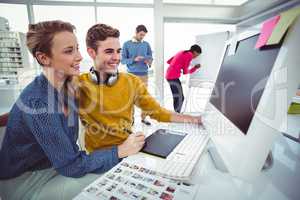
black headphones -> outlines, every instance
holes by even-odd
[[[104,84],[108,86],[112,86],[113,85],[117,82],[119,75],[118,71],[115,73],[106,74],[108,75],[106,79],[107,80],[101,80],[99,73],[99,72],[94,69],[94,67],[91,67],[90,70],[90,74],[89,72],[92,81],[96,84]]]

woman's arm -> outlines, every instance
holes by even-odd
[[[54,111],[50,112],[47,109],[47,104],[39,101],[33,101],[30,106],[32,108],[36,111],[34,114],[24,112],[23,117],[27,126],[28,126],[31,132],[56,171],[64,176],[73,177],[80,177],[92,172],[97,173],[102,173],[108,170],[114,166],[119,162],[118,154],[118,150],[116,146],[109,149],[99,150],[89,154],[83,151],[79,151],[76,141],[75,134],[77,134],[75,128],[71,128],[71,124],[65,125],[63,124],[68,122],[62,119],[61,114]]]

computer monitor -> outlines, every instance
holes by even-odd
[[[296,79],[295,73],[299,71],[297,64],[299,56],[294,56],[295,52],[299,51],[298,46],[294,44],[299,42],[300,22],[298,19],[297,30],[292,30],[286,36],[281,44],[261,49],[255,49],[255,44],[258,38],[259,29],[251,29],[237,35],[238,41],[236,51],[234,55],[228,55],[232,39],[227,41],[224,50],[223,56],[220,61],[221,65],[211,98],[207,106],[207,111],[206,119],[213,123],[213,126],[209,126],[209,133],[216,149],[218,155],[224,163],[228,171],[233,175],[250,181],[254,179],[259,175],[269,153],[276,139],[280,134],[280,127],[286,116],[288,104],[287,100],[291,93],[293,86],[297,87],[295,81],[291,81],[287,76],[292,76]],[[215,131],[217,126],[218,131]]]
[[[230,44],[226,45],[226,49],[218,76],[210,99],[210,103],[246,135],[253,117],[270,75],[281,46],[281,43],[276,45],[269,46],[265,48],[259,49],[254,48],[259,36],[258,34],[241,40],[237,44],[235,55],[228,55]]]

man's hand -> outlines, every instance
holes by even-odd
[[[148,65],[149,67],[150,68],[152,64],[152,60],[145,59],[144,62],[144,63]]]
[[[143,60],[145,58],[142,56],[138,56],[134,58],[135,63],[136,62],[139,62]]]
[[[142,148],[145,142],[145,135],[141,132],[137,132],[139,133],[130,134],[128,138],[120,145],[118,145],[118,157],[121,158],[127,157],[127,156],[135,154],[139,152]]]

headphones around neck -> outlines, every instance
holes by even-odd
[[[92,81],[96,84],[101,85],[99,84],[104,84],[108,86],[112,86],[117,82],[119,75],[118,71],[115,73],[113,73],[107,74],[107,78],[105,80],[101,80],[101,78],[99,72],[94,69],[94,67],[91,67],[90,70],[90,74],[89,72]]]

